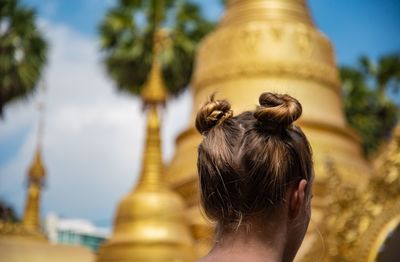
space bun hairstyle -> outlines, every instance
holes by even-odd
[[[259,98],[259,103],[260,105],[254,113],[254,117],[263,125],[265,129],[273,131],[283,131],[288,127],[301,116],[302,112],[302,107],[300,103],[294,98],[288,95],[284,95],[271,93],[263,93]]]
[[[266,93],[260,94],[259,103],[255,111],[246,111],[234,117],[228,100],[216,100],[213,95],[198,111],[196,119],[196,128],[203,135],[203,139],[198,148],[198,157],[197,166],[200,184],[201,202],[207,216],[216,222],[220,232],[230,231],[245,223],[247,219],[255,214],[269,216],[282,206],[288,188],[303,179],[312,182],[313,174],[312,152],[308,141],[303,132],[293,123],[302,115],[302,105],[294,98],[285,94]]]
[[[226,120],[232,118],[234,112],[231,110],[231,106],[229,102],[225,100],[215,100],[215,93],[209,99],[202,107],[198,113],[196,119],[196,128],[201,134],[205,135],[214,127],[221,124]]]

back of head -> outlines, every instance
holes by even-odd
[[[249,217],[255,216],[268,216],[276,212],[285,200],[285,194],[289,187],[302,179],[311,180],[313,173],[311,149],[309,143],[300,128],[293,124],[301,115],[302,111],[301,104],[294,98],[290,96],[271,93],[262,93],[259,99],[259,106],[253,111],[246,111],[234,117],[229,103],[225,100],[216,100],[212,96],[198,112],[196,120],[196,127],[203,136],[203,140],[198,149],[198,160],[197,164],[200,183],[201,199],[204,210],[209,218],[217,222],[218,226],[226,230],[236,228]]]

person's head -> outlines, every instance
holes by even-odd
[[[302,241],[309,222],[311,209],[310,203],[311,197],[311,187],[313,179],[313,168],[311,148],[307,139],[299,127],[292,123],[300,117],[302,110],[301,104],[294,98],[290,96],[271,93],[262,93],[259,99],[260,105],[253,111],[247,111],[235,116],[229,103],[225,100],[215,100],[213,96],[202,107],[199,111],[196,118],[196,128],[203,136],[203,140],[199,146],[197,166],[200,184],[201,202],[206,215],[217,224],[217,229],[219,237],[232,233],[243,225],[250,226],[253,222],[266,227],[283,223],[287,231],[288,244],[295,254]]]

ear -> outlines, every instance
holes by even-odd
[[[290,196],[289,203],[289,217],[292,219],[296,218],[299,214],[304,205],[305,199],[305,190],[308,182],[304,179],[302,179],[293,189]]]

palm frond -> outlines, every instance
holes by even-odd
[[[166,27],[169,33],[169,42],[164,46],[161,56],[161,63],[163,75],[168,89],[171,94],[178,94],[188,85],[192,71],[194,56],[196,47],[201,38],[212,29],[213,24],[202,17],[200,8],[195,4],[185,1],[161,0],[121,0],[118,5],[109,10],[99,28],[105,65],[110,77],[116,82],[119,89],[134,95],[140,94],[142,86],[146,80],[151,66],[154,37],[157,30]]]
[[[369,58],[365,57],[360,58],[358,67],[341,67],[340,72],[342,82],[344,102],[344,107],[347,119],[349,123],[361,136],[363,143],[363,147],[365,154],[369,155],[377,150],[382,140],[388,137],[399,118],[399,109],[395,102],[388,96],[388,92],[395,91],[399,88],[400,62],[400,55],[388,55],[382,57],[377,63],[373,63]]]
[[[26,97],[35,90],[37,83],[40,78],[43,67],[46,61],[47,50],[47,46],[46,42],[37,28],[35,21],[35,12],[33,9],[22,7],[17,0],[2,0],[0,6],[0,26],[4,27],[0,33],[0,116],[5,105],[10,102],[18,98]]]

